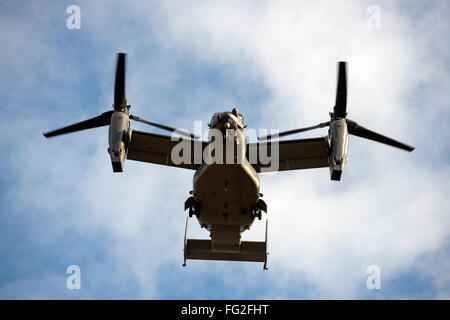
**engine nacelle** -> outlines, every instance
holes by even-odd
[[[124,164],[127,154],[129,142],[131,141],[131,135],[132,131],[130,128],[129,115],[125,112],[114,112],[111,117],[111,120],[109,130],[109,144],[108,153],[110,154],[113,170],[113,172],[123,172]]]
[[[348,160],[347,154],[348,146],[348,135],[347,124],[346,119],[336,119],[330,124],[329,133],[328,140],[329,138],[329,160],[330,176],[331,180],[339,181],[345,164]]]

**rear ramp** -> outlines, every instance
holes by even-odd
[[[267,257],[268,253],[267,248],[267,230],[268,222],[266,219],[266,233],[264,242],[248,241],[242,241],[239,246],[229,250],[225,250],[223,247],[219,250],[214,248],[211,240],[187,239],[188,227],[188,218],[187,216],[184,243],[184,262],[183,266],[186,266],[186,260],[211,260],[234,261],[261,262],[264,263],[263,269],[267,271]]]

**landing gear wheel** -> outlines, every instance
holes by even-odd
[[[193,206],[189,207],[189,215],[190,219],[193,215],[196,215],[197,217],[197,219],[200,215],[200,205],[197,203],[196,202]]]
[[[262,212],[259,207],[255,207],[253,208],[252,208],[251,212],[251,216],[254,220],[254,218],[258,218],[260,221],[262,218]]]
[[[190,219],[193,215],[196,215],[198,217],[199,217],[201,209],[201,207],[200,203],[196,202],[192,196],[185,201],[184,207],[184,211],[185,210],[189,209],[189,215]]]

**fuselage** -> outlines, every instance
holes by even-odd
[[[203,164],[195,173],[193,183],[193,197],[198,208],[197,218],[201,226],[210,231],[213,249],[218,250],[222,249],[227,250],[240,245],[241,233],[250,228],[255,218],[255,214],[260,211],[258,200],[260,196],[259,189],[260,185],[257,173],[246,157],[246,128],[242,116],[233,110],[233,112],[215,113],[210,123],[209,146],[218,139],[222,139],[223,145],[210,150],[214,159]]]

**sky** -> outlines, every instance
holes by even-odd
[[[450,299],[450,221],[449,184],[450,58],[449,24],[450,6],[448,1],[228,1],[199,1],[1,1],[0,6],[0,101],[4,111],[0,121],[1,172],[0,189],[0,299]],[[191,130],[197,120],[206,124],[213,113],[238,107],[250,128],[287,130],[326,121],[334,104],[337,61],[348,61],[348,117],[364,126],[416,147],[412,154],[351,135],[349,143],[349,159],[340,182],[330,181],[328,168],[260,175],[261,191],[268,206],[269,232],[268,271],[262,271],[262,264],[212,261],[190,261],[182,268],[185,213],[182,207],[192,188],[193,171],[128,161],[122,174],[113,174],[109,158],[106,127],[45,140],[41,133],[92,117],[112,109],[116,52],[127,52],[127,97],[132,113],[148,120]],[[79,266],[81,289],[67,288],[67,268],[72,265]],[[243,233],[243,240],[264,240],[264,222],[257,220],[250,231]],[[80,7],[80,29],[68,29],[69,5]],[[367,285],[370,266],[378,266],[381,289],[369,289]],[[207,239],[209,235],[193,218],[190,222],[190,237]],[[296,138],[326,136],[326,128],[292,137]],[[135,130],[164,133],[139,123],[131,123]]]

